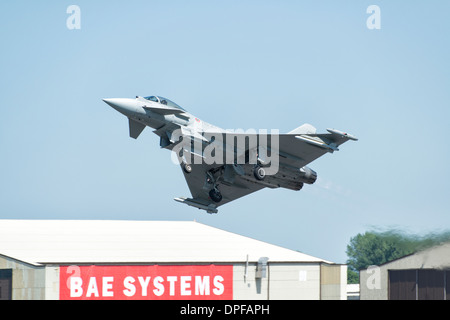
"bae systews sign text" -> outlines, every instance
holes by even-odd
[[[148,266],[60,266],[60,300],[67,300],[123,300],[132,299],[141,300],[145,299],[152,300],[182,300],[186,299],[193,300],[197,299],[206,300],[233,300],[233,266],[229,265],[171,266],[152,265]]]

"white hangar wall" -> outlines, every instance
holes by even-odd
[[[267,277],[263,278],[256,278],[257,268],[255,264],[246,267],[245,264],[237,263],[233,265],[233,285],[232,300],[346,300],[346,276],[347,270],[346,266],[338,265],[312,264],[291,263],[287,264],[281,263],[277,263],[269,264]],[[44,297],[42,294],[36,296],[37,299],[59,300],[60,296],[59,287],[65,284],[59,284],[59,268],[51,267],[46,267],[47,286]],[[184,262],[183,266],[188,265]],[[28,299],[30,296],[24,298]]]
[[[45,273],[46,273],[45,267],[38,267],[4,256],[0,255],[0,270],[4,270],[11,271],[11,276],[14,281],[9,281],[4,277],[2,277],[2,281],[0,299],[24,300],[39,299],[45,299],[46,284],[45,281],[46,277]]]
[[[59,266],[52,265],[42,266],[38,266],[26,263],[6,256],[0,255],[0,270],[10,271],[11,275],[11,280],[9,281],[0,278],[0,300],[52,300],[59,299]]]
[[[268,262],[267,273],[267,277],[260,279],[256,278],[257,265],[253,265],[249,270],[247,277],[245,277],[245,265],[234,265],[234,300],[241,300],[263,299],[274,300],[346,300],[347,266],[323,263],[296,263]]]
[[[233,265],[233,300],[335,300],[346,300],[345,286],[346,282],[346,266],[341,265],[286,263],[277,263],[269,264],[267,277],[259,279],[255,278],[257,267],[255,263],[249,266],[239,263]],[[33,267],[11,263],[6,267],[14,269],[15,286],[13,300],[60,300],[60,295],[60,281],[60,270],[58,266]],[[28,282],[21,280],[27,278]]]

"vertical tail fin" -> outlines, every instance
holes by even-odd
[[[303,124],[303,125],[295,129],[288,133],[290,134],[294,134],[298,135],[303,134],[316,134],[316,128],[313,126],[309,124]]]

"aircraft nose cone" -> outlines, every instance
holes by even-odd
[[[114,99],[102,99],[104,102],[111,106],[114,104]]]
[[[136,110],[137,105],[136,104],[136,100],[132,99],[116,98],[110,98],[108,99],[103,99],[103,101],[116,110],[121,113],[128,116],[129,115],[133,112],[137,111]]]

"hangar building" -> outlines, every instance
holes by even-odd
[[[379,266],[372,266],[366,269],[360,271],[360,300],[450,300],[450,243],[445,243],[440,245],[394,260]]]
[[[44,300],[73,299],[221,299],[233,300],[266,299],[346,299],[347,266],[334,263],[305,254],[191,221],[94,221],[60,220],[0,220],[0,299],[40,299]]]

